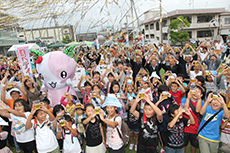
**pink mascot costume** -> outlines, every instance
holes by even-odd
[[[42,75],[44,79],[44,83],[47,89],[48,89],[48,93],[47,97],[51,100],[51,106],[56,106],[54,105],[60,104],[60,100],[63,95],[67,92],[73,95],[76,95],[75,91],[71,88],[72,84],[72,80],[75,74],[76,67],[76,63],[74,59],[72,58],[73,56],[73,45],[72,48],[70,47],[63,51],[64,52],[58,51],[51,52],[44,54],[43,53],[33,50],[30,51],[33,53],[36,60],[36,68],[38,72],[38,73]]]

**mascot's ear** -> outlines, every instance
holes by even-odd
[[[63,49],[63,53],[64,53],[71,57],[72,59],[74,55],[74,49],[76,46],[77,45],[72,45],[70,46],[64,50]]]
[[[34,50],[30,50],[30,52],[34,54],[34,59],[37,61],[34,61],[38,64],[42,62],[43,58],[41,57],[46,53],[39,52],[41,51]]]

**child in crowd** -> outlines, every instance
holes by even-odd
[[[30,110],[28,103],[23,99],[18,99],[14,101],[13,109],[6,107],[2,101],[0,103],[0,108],[4,110],[2,110],[0,111],[0,115],[4,116],[11,119],[12,121],[13,133],[15,136],[17,142],[21,149],[25,152],[31,153],[36,150],[36,146],[34,138],[34,133],[32,128],[26,128],[26,124],[27,120],[28,119],[30,114],[29,110]]]
[[[55,106],[54,106],[53,110],[53,114],[56,119],[54,123],[53,124],[56,134],[58,130],[58,121],[63,115],[64,117],[65,111],[65,110],[63,106],[61,105],[57,105]],[[58,138],[59,149],[62,150],[63,148],[63,140],[61,137],[59,140]]]
[[[151,101],[148,95],[146,93],[145,96],[146,102],[144,106],[144,111],[143,113],[139,113],[136,109],[138,102],[139,104],[140,98],[140,94],[138,94],[136,99],[132,106],[130,111],[133,115],[139,119],[140,125],[140,130],[139,134],[138,141],[137,153],[157,153],[158,151],[158,136],[159,126],[161,122],[162,124],[163,116],[161,110],[154,104]]]
[[[4,130],[4,126],[8,126],[8,123],[6,122],[0,117],[0,152],[3,153],[13,153],[7,146],[7,140],[8,132]]]
[[[120,91],[120,86],[118,82],[117,81],[113,81],[115,82],[112,82],[110,89],[110,93],[115,94],[120,103],[121,103],[122,107],[121,108],[120,107],[118,111],[119,115],[123,118],[121,119],[126,119],[127,117],[126,108],[125,110],[125,105],[124,101],[126,98],[122,91]]]
[[[45,104],[43,105],[52,113],[53,113],[53,109],[54,108],[50,107],[50,100],[48,98],[44,98],[41,102]]]
[[[219,128],[221,124],[223,117],[228,118],[229,118],[229,112],[224,99],[220,94],[214,93],[210,93],[206,101],[200,111],[200,114],[203,115],[203,118],[199,127],[198,136],[199,145],[200,149],[200,152],[204,153],[208,152],[211,153],[217,153],[218,151],[220,139],[220,130]],[[203,126],[211,116],[212,116],[215,115],[215,117],[205,126]],[[223,110],[220,109],[223,108]]]
[[[76,127],[75,123],[74,125],[72,119],[70,115],[65,115],[63,116],[64,120],[64,124],[60,122],[59,122],[58,126],[58,130],[56,135],[58,140],[59,139],[62,137],[64,139],[63,142],[63,153],[81,153],[81,149],[79,141],[77,137],[78,133]]]
[[[169,132],[168,137],[168,142],[166,148],[166,153],[184,153],[184,129],[185,127],[195,123],[195,121],[192,115],[188,109],[183,109],[177,104],[173,104],[171,105],[170,105],[167,112],[170,117],[170,120],[168,124],[168,128]],[[190,119],[188,119],[182,116],[182,114],[183,112],[187,114],[188,115]]]
[[[127,85],[126,91],[127,95],[127,101],[126,105],[127,115],[128,113],[127,118],[127,123],[129,127],[130,131],[130,143],[129,150],[133,150],[134,143],[133,142],[133,137],[135,137],[135,151],[137,151],[138,138],[139,128],[139,123],[138,118],[137,118],[134,116],[133,115],[130,111],[130,109],[136,96],[133,91],[133,86],[131,85]],[[137,110],[139,111],[140,106],[139,108],[138,106]]]
[[[184,87],[183,87],[181,82],[176,78],[173,79],[175,80],[170,79],[168,85],[169,83],[169,87],[171,84],[171,90],[169,92],[173,97],[180,107],[181,105],[181,100],[184,95],[185,91]],[[182,90],[179,90],[180,89]]]
[[[61,101],[61,104],[65,106],[66,110],[67,113],[72,114],[71,116],[75,117],[75,105],[78,101],[78,98],[74,95],[70,95],[69,93],[65,93],[65,95],[61,98],[60,103]],[[68,102],[64,101],[67,97],[67,101]]]
[[[99,85],[94,85],[92,88],[91,96],[90,99],[89,103],[92,103],[95,107],[99,107],[104,103],[105,97],[100,91],[102,90],[100,89]]]
[[[168,114],[167,113],[168,107],[175,102],[172,98],[170,93],[169,92],[169,88],[165,85],[160,85],[158,90],[158,94],[160,95],[159,97],[155,97],[153,101],[153,102],[161,111],[163,115],[163,122],[161,123],[159,128],[160,132],[160,138],[162,141],[162,148],[167,145],[168,140],[166,139],[168,138],[167,136],[168,128],[167,130],[167,125],[169,118]]]
[[[216,91],[217,89],[217,87],[214,81],[215,75],[213,75],[211,71],[206,71],[205,85],[206,89],[206,93],[208,93],[210,91]]]
[[[87,118],[83,118],[82,121],[84,125],[85,129],[86,137],[86,153],[93,153],[97,152],[104,153],[106,152],[104,136],[104,134],[102,126],[100,117],[96,114],[94,105],[89,103],[85,105],[85,111]]]
[[[221,132],[221,143],[222,141],[221,149],[222,153],[228,153],[230,150],[230,119],[229,121],[230,115],[229,118],[225,120],[222,121],[221,128],[222,129]],[[228,107],[229,115],[230,113],[230,107]]]
[[[77,129],[80,135],[79,139],[82,150],[83,150],[84,139],[85,135],[85,131],[84,126],[82,120],[84,117],[85,119],[84,107],[81,103],[81,107],[76,107],[76,118],[75,120]]]
[[[40,109],[36,110],[34,104],[32,107],[30,115],[28,117],[25,127],[26,129],[30,129],[32,128],[35,130],[33,134],[31,134],[35,137],[36,145],[37,149],[39,153],[48,153],[46,152],[53,153],[60,153],[57,139],[54,133],[54,130],[52,124],[54,122],[55,118],[51,112],[41,103],[40,105]],[[58,131],[56,132],[60,132],[62,131]]]
[[[114,94],[109,94],[106,99],[103,105],[102,106],[103,108],[106,107],[106,111],[108,115],[105,119],[104,116],[104,112],[105,111],[101,110],[100,115],[101,120],[107,125],[106,134],[106,146],[108,147],[108,151],[111,153],[116,153],[114,152],[121,153],[125,153],[125,146],[122,140],[119,135],[118,130],[121,131],[122,118],[117,113],[117,108],[121,108],[122,106],[121,104]]]
[[[88,81],[87,80],[84,84],[84,89],[82,89],[81,84],[81,83],[83,79],[83,78],[82,76],[78,84],[78,88],[83,96],[83,105],[84,105],[88,103],[89,103],[90,95],[91,97],[90,93],[92,86],[92,84]]]

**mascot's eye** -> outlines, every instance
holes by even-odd
[[[61,74],[61,76],[63,79],[67,77],[67,72],[66,71],[62,71]]]

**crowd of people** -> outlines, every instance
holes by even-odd
[[[230,41],[223,44],[219,41],[211,41],[207,39],[193,44],[187,43],[182,47],[174,47],[164,44],[134,45],[130,47],[123,47],[116,45],[109,47],[102,46],[99,50],[91,48],[76,48],[74,58],[78,68],[85,68],[85,74],[72,86],[77,88],[76,94],[64,93],[59,104],[52,107],[50,100],[47,96],[47,90],[42,76],[37,73],[35,61],[31,60],[33,71],[33,77],[24,76],[19,66],[17,57],[9,57],[1,56],[0,63],[1,96],[0,107],[0,153],[10,153],[9,145],[15,147],[17,153],[21,152],[28,153],[36,152],[43,153],[79,153],[83,152],[90,153],[98,152],[123,153],[133,149],[138,153],[155,153],[159,152],[174,153],[185,153],[187,149],[194,153],[198,150],[202,153],[216,153],[220,150],[224,153],[230,153],[230,91]],[[127,123],[129,130],[129,144],[125,139],[124,127]],[[96,67],[106,66],[106,70],[100,73]],[[32,59],[34,55],[30,54]]]

